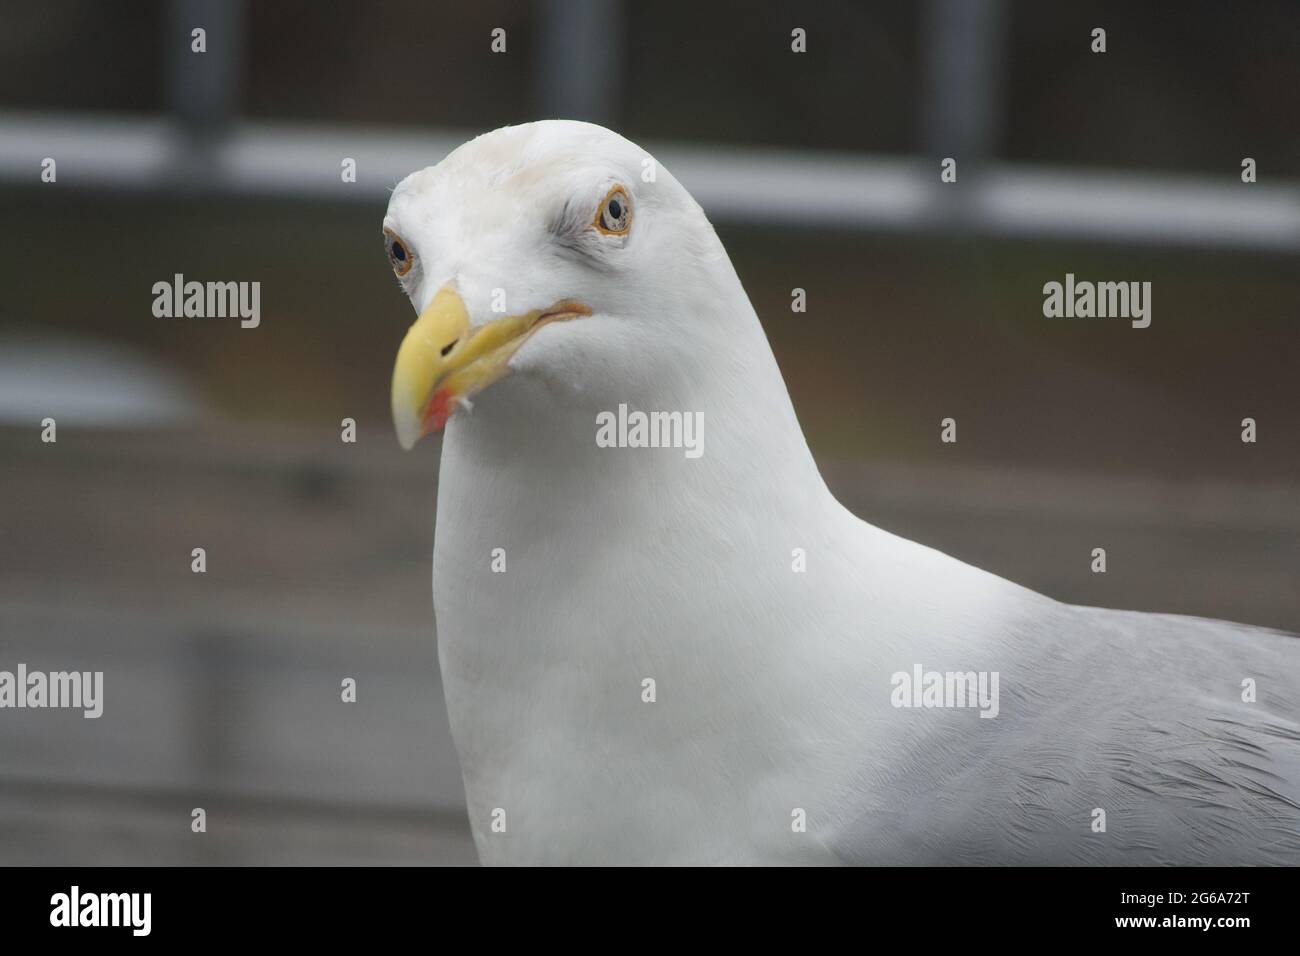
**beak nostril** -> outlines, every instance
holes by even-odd
[[[457,338],[440,350],[441,357],[446,357],[459,341]]]

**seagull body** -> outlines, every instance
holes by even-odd
[[[403,445],[443,429],[433,576],[440,667],[476,845],[484,863],[807,864],[1300,863],[1300,639],[1227,622],[1068,606],[860,521],[830,495],[809,451],[764,332],[720,241],[690,194],[639,147],[598,126],[552,120],[494,131],[399,184],[385,219],[385,247],[419,317],[400,349],[393,385],[394,416]],[[702,415],[705,440],[698,458],[672,447],[604,447],[596,441],[598,418],[619,409]],[[997,709],[914,704],[897,679],[920,670],[997,676]]]

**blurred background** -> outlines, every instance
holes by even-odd
[[[555,116],[600,121],[647,147],[693,192],[717,227],[766,327],[816,457],[840,499],[868,520],[1066,601],[1228,618],[1300,631],[1300,8],[1293,2],[1220,2],[726,2],[593,0],[363,3],[0,1],[0,669],[104,670],[105,716],[87,721],[76,711],[0,711],[0,863],[474,863],[437,674],[430,582],[439,443],[401,454],[388,421],[388,374],[412,312],[393,282],[379,239],[388,189],[470,137],[501,125]],[[1153,324],[1043,318],[1043,285],[1065,277],[1152,282]],[[261,327],[241,330],[236,319],[155,319],[151,286],[178,273],[189,279],[261,282]],[[959,443],[939,443],[939,420],[957,418]],[[1107,548],[1108,574],[1089,573],[1091,548]],[[942,158],[958,159],[958,183],[939,183]],[[1259,442],[1241,443],[1242,418],[1257,419]],[[207,549],[207,573],[191,573],[192,548]],[[191,833],[192,808],[207,810],[208,832]],[[340,441],[341,419],[357,420],[356,444]],[[791,312],[791,289],[806,289],[807,313]],[[57,443],[41,442],[43,418],[57,419]],[[1241,182],[1243,158],[1257,161],[1258,183]],[[791,52],[792,29],[806,30],[807,53]],[[356,703],[339,700],[346,677],[358,681]],[[1106,53],[1090,52],[1095,27],[1106,29]],[[206,53],[191,52],[192,29],[206,30]],[[43,159],[56,159],[57,182],[41,181]],[[489,48],[495,28],[505,29],[505,53]]]

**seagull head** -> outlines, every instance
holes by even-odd
[[[603,127],[570,121],[546,121],[498,129],[462,145],[438,164],[409,175],[393,191],[383,225],[384,245],[391,267],[417,315],[398,351],[392,381],[392,408],[398,440],[408,450],[424,435],[437,432],[477,395],[510,375],[542,377],[558,393],[599,405],[680,390],[673,385],[708,375],[728,337],[726,308],[717,322],[698,321],[720,299],[744,294],[716,235],[692,197],[641,148]]]

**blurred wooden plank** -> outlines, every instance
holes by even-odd
[[[293,433],[108,433],[61,428],[58,444],[44,445],[15,430],[0,431],[0,491],[9,502],[0,547],[0,666],[24,661],[37,668],[105,671],[105,715],[92,721],[72,712],[6,711],[0,723],[0,794],[23,786],[28,802],[0,801],[0,861],[24,859],[17,832],[51,831],[47,846],[59,859],[113,861],[103,846],[127,845],[126,861],[181,861],[191,850],[187,825],[179,844],[148,806],[152,795],[183,790],[202,806],[231,803],[241,837],[208,836],[222,862],[269,861],[271,847],[291,862],[473,861],[463,817],[463,793],[438,678],[429,582],[437,456],[373,459],[365,449]],[[334,818],[309,824],[247,818],[250,802],[308,799],[336,807]],[[448,836],[446,824],[414,826],[406,839],[392,811],[412,807],[463,823]],[[33,822],[45,804],[83,820],[74,839],[55,821]],[[200,545],[208,551],[208,572],[192,574],[189,552]],[[357,679],[357,702],[340,698],[343,677]],[[119,810],[95,810],[103,793],[130,794],[110,801]],[[267,830],[283,827],[296,836],[272,837]],[[123,826],[134,835],[124,843],[116,835]]]
[[[449,734],[431,633],[422,642],[398,629],[321,622],[319,628],[286,629],[275,615],[195,610],[195,620],[122,608],[47,606],[9,597],[0,608],[7,661],[45,670],[75,669],[104,671],[103,716],[86,720],[79,711],[9,710],[0,721],[0,767],[28,778],[143,788],[177,788],[275,798],[307,793],[316,799],[384,806],[397,804],[456,810],[463,805],[460,775]],[[341,700],[342,678],[357,680],[356,703]]]
[[[474,865],[478,859],[463,816],[420,812],[378,814],[359,808],[322,806],[304,802],[265,802],[227,798],[205,799],[199,794],[130,791],[63,786],[22,787],[7,781],[0,782],[0,854],[5,865],[33,866],[168,865]],[[190,810],[201,802],[208,813],[208,832],[197,835],[190,830]]]
[[[362,430],[358,445],[343,445],[336,430],[318,434],[256,430],[122,433],[60,428],[58,443],[43,446],[37,433],[0,428],[0,491],[19,506],[6,509],[0,591],[50,588],[125,598],[149,608],[158,602],[184,605],[191,601],[281,598],[292,613],[318,611],[322,616],[426,626],[431,624],[430,575],[437,464],[434,446],[403,458],[395,447],[382,453],[374,430]],[[189,557],[194,547],[206,548],[208,572],[192,574]]]

